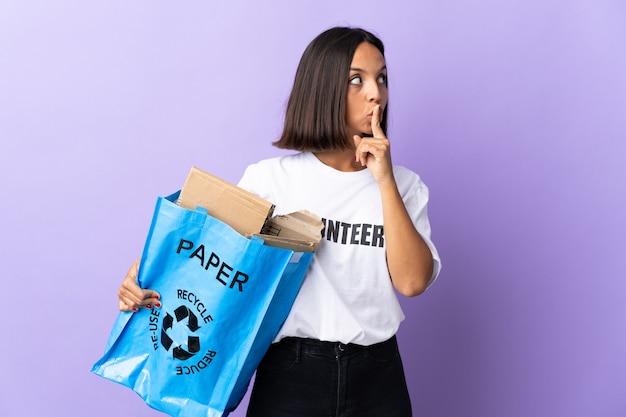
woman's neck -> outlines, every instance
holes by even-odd
[[[324,164],[339,171],[348,172],[353,172],[365,169],[360,163],[354,161],[355,154],[354,150],[349,149],[349,150],[334,151],[314,152],[314,155]]]

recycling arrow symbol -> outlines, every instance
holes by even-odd
[[[188,335],[187,346],[188,350],[186,350],[179,345],[174,347],[172,354],[175,359],[186,360],[195,355],[200,349],[200,340],[198,336]],[[188,307],[181,305],[173,311],[176,319],[176,323],[179,323],[183,320],[187,319],[187,326],[191,333],[195,333],[199,329],[197,317],[195,315]],[[164,318],[161,333],[161,344],[168,352],[174,342],[171,337],[166,332],[174,327],[174,318],[168,312]]]

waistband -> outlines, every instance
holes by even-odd
[[[389,349],[394,350],[398,350],[396,337],[395,335],[386,341],[367,346],[349,343],[345,344],[338,342],[334,342],[322,341],[315,339],[292,337],[285,337],[275,345],[292,350],[298,353],[303,352],[310,354],[316,354],[326,356],[332,356],[347,355],[355,353],[362,353],[371,350],[384,350]]]

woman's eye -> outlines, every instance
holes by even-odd
[[[378,78],[378,83],[381,84],[387,84],[387,76],[385,75],[380,75]]]
[[[355,76],[351,78],[350,79],[350,84],[356,85],[361,84],[362,81],[360,76]]]

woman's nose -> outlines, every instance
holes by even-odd
[[[378,102],[381,98],[381,96],[380,85],[376,82],[371,82],[373,83],[369,83],[369,86],[367,92],[367,97],[368,101]]]

